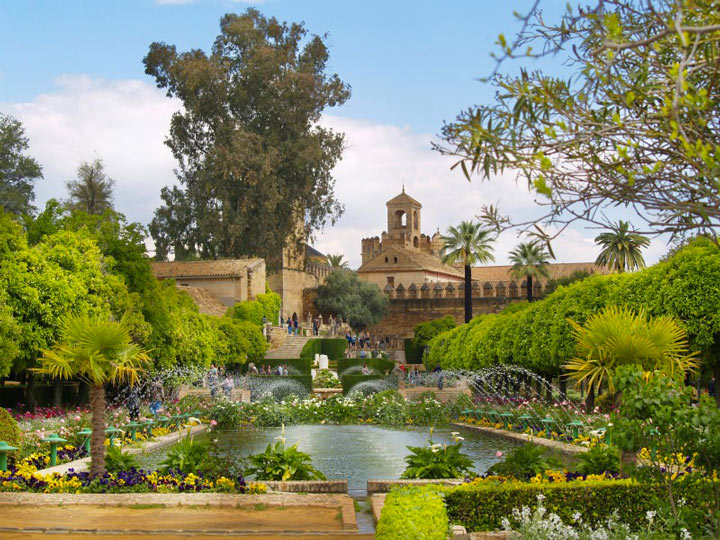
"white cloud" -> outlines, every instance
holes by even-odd
[[[161,90],[139,80],[110,81],[82,76],[66,75],[56,79],[57,91],[37,96],[32,102],[0,104],[0,109],[18,118],[24,124],[30,143],[29,153],[42,165],[44,177],[36,186],[36,206],[42,207],[49,198],[66,198],[65,181],[75,178],[79,163],[100,157],[104,160],[106,172],[116,181],[115,194],[115,206],[132,220],[148,223],[152,217],[153,211],[160,203],[160,188],[175,182],[173,171],[175,161],[170,151],[163,143],[169,128],[170,116],[181,106],[179,101],[167,98]]]
[[[115,207],[133,220],[148,224],[160,202],[160,188],[175,183],[173,171],[176,162],[163,142],[168,131],[171,115],[180,108],[180,103],[149,83],[138,80],[102,80],[79,75],[66,75],[56,79],[57,89],[23,103],[0,103],[0,110],[15,116],[23,122],[30,141],[30,152],[43,166],[45,178],[38,183],[36,205],[42,207],[47,199],[66,197],[64,182],[74,177],[80,162],[102,157],[109,175],[116,180]],[[354,268],[360,264],[360,242],[363,237],[379,235],[386,227],[386,201],[400,192],[404,182],[407,192],[422,203],[422,230],[427,234],[475,216],[483,204],[498,203],[516,218],[535,214],[537,210],[526,188],[517,185],[510,174],[489,182],[467,182],[460,171],[449,171],[453,160],[430,150],[431,135],[416,133],[411,128],[380,124],[328,114],[323,121],[325,125],[346,133],[347,149],[335,171],[337,197],[345,204],[346,212],[336,225],[318,233],[315,245],[324,252],[345,254]],[[566,231],[553,243],[558,260],[572,262],[593,260],[598,252],[592,240],[598,231],[575,228]],[[514,233],[504,233],[496,245],[496,263],[507,263],[507,253],[519,242]],[[665,250],[663,242],[654,241],[645,257],[653,263]]]

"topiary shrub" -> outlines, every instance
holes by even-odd
[[[381,540],[444,540],[448,537],[449,521],[442,495],[444,487],[430,485],[419,487],[414,486],[394,489],[387,495],[376,531],[376,539]]]
[[[18,448],[20,447],[20,430],[17,421],[15,420],[7,409],[0,407],[0,441],[4,441],[9,445]],[[17,452],[10,452],[8,455],[11,460],[15,459]]]

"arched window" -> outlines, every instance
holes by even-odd
[[[398,261],[397,257],[394,257],[393,260],[394,264],[397,264]]]
[[[389,261],[388,257],[385,257],[385,263],[388,263]]]
[[[407,223],[407,216],[404,210],[399,210],[395,212],[395,226],[398,227],[406,227]]]
[[[419,230],[419,222],[418,215],[417,211],[413,211],[413,227],[415,230]]]
[[[418,248],[419,246],[419,240],[417,236],[415,236],[413,240],[413,244],[415,248]]]

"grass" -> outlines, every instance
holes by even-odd
[[[163,508],[167,505],[159,503],[151,503],[139,504],[140,503],[136,504],[128,505],[127,508],[135,510],[150,509]]]

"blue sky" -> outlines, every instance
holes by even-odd
[[[109,175],[116,180],[115,206],[131,219],[147,224],[160,201],[160,187],[174,182],[172,157],[162,143],[173,111],[181,104],[164,96],[144,73],[142,59],[152,41],[165,41],[182,50],[198,48],[208,51],[217,34],[219,18],[226,12],[241,12],[251,5],[266,15],[292,22],[304,21],[310,33],[327,34],[330,51],[329,69],[352,86],[352,98],[342,107],[327,110],[323,123],[346,133],[348,149],[335,171],[337,196],[345,203],[346,213],[336,225],[319,232],[314,241],[320,250],[345,253],[353,265],[359,264],[360,238],[380,234],[385,224],[384,202],[398,193],[404,183],[409,193],[423,203],[423,229],[429,234],[477,214],[484,203],[499,203],[519,218],[536,211],[526,188],[515,186],[512,173],[491,183],[467,182],[458,171],[450,172],[451,161],[431,150],[430,145],[444,123],[469,106],[492,101],[492,88],[476,79],[492,72],[494,61],[490,56],[499,32],[511,37],[520,26],[511,11],[524,12],[533,1],[498,2],[489,0],[434,2],[429,1],[273,0],[251,3],[222,0],[85,0],[0,1],[0,111],[14,115],[24,123],[30,142],[30,153],[43,165],[45,177],[37,186],[37,206],[51,197],[65,197],[64,182],[73,177],[80,162],[103,157]],[[592,240],[597,232],[576,227],[565,233],[555,246],[559,261],[593,260],[597,252]],[[496,262],[503,263],[518,239],[508,233],[498,242]],[[549,18],[564,8],[564,1],[546,0],[544,9]],[[662,243],[655,242],[647,257],[652,262],[665,250]],[[542,66],[561,70],[551,62]]]

